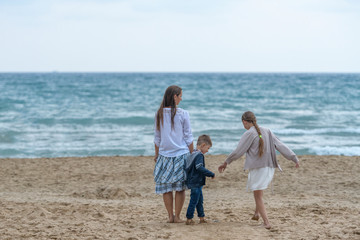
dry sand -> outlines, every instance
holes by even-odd
[[[233,162],[223,174],[217,173],[217,166],[224,161],[225,156],[208,155],[206,159],[208,168],[216,173],[216,180],[208,179],[204,192],[204,207],[209,223],[190,226],[166,223],[167,216],[161,195],[154,194],[154,184],[152,175],[154,164],[152,157],[103,157],[32,159],[0,159],[0,239],[222,239],[360,239],[360,157],[328,156],[300,156],[301,166],[298,170],[294,168],[294,164],[280,157],[280,162],[285,172],[276,172],[274,180],[274,194],[269,188],[263,193],[270,221],[273,227],[270,231],[256,226],[261,223],[250,220],[254,210],[254,202],[252,194],[245,191],[247,175],[242,169],[244,159]],[[186,199],[182,213],[184,219],[189,198],[189,191],[186,191]]]

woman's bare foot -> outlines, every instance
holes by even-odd
[[[183,220],[176,216],[174,216],[174,221],[172,222],[177,223],[184,223],[184,221]]]
[[[250,219],[253,220],[258,221],[259,219],[259,214],[254,214],[252,218]]]
[[[174,216],[175,218],[174,214],[171,218],[169,215],[169,221],[168,219],[167,223],[174,223]]]

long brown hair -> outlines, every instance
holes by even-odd
[[[259,156],[261,157],[263,155],[264,143],[263,139],[262,138],[260,129],[258,125],[257,126],[256,118],[254,113],[250,111],[246,111],[248,112],[243,113],[242,118],[242,120],[252,123],[255,127],[257,131],[259,138]]]
[[[172,85],[167,88],[164,94],[162,102],[157,112],[156,117],[156,127],[160,132],[160,122],[162,126],[163,124],[163,108],[167,107],[171,107],[171,127],[173,130],[174,126],[174,118],[176,114],[176,103],[174,97],[174,95],[178,96],[181,94],[182,90],[181,88],[175,85]]]

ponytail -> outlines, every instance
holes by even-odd
[[[264,142],[262,138],[261,132],[259,126],[257,124],[255,114],[250,111],[246,111],[242,116],[242,120],[249,122],[253,124],[258,134],[259,138],[259,156],[261,157],[263,155],[264,149]]]

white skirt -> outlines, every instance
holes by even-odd
[[[275,168],[269,167],[263,167],[265,168],[250,169],[250,170],[248,174],[247,191],[249,189],[252,191],[258,190],[262,190],[266,189],[271,182],[273,178],[275,172]]]

